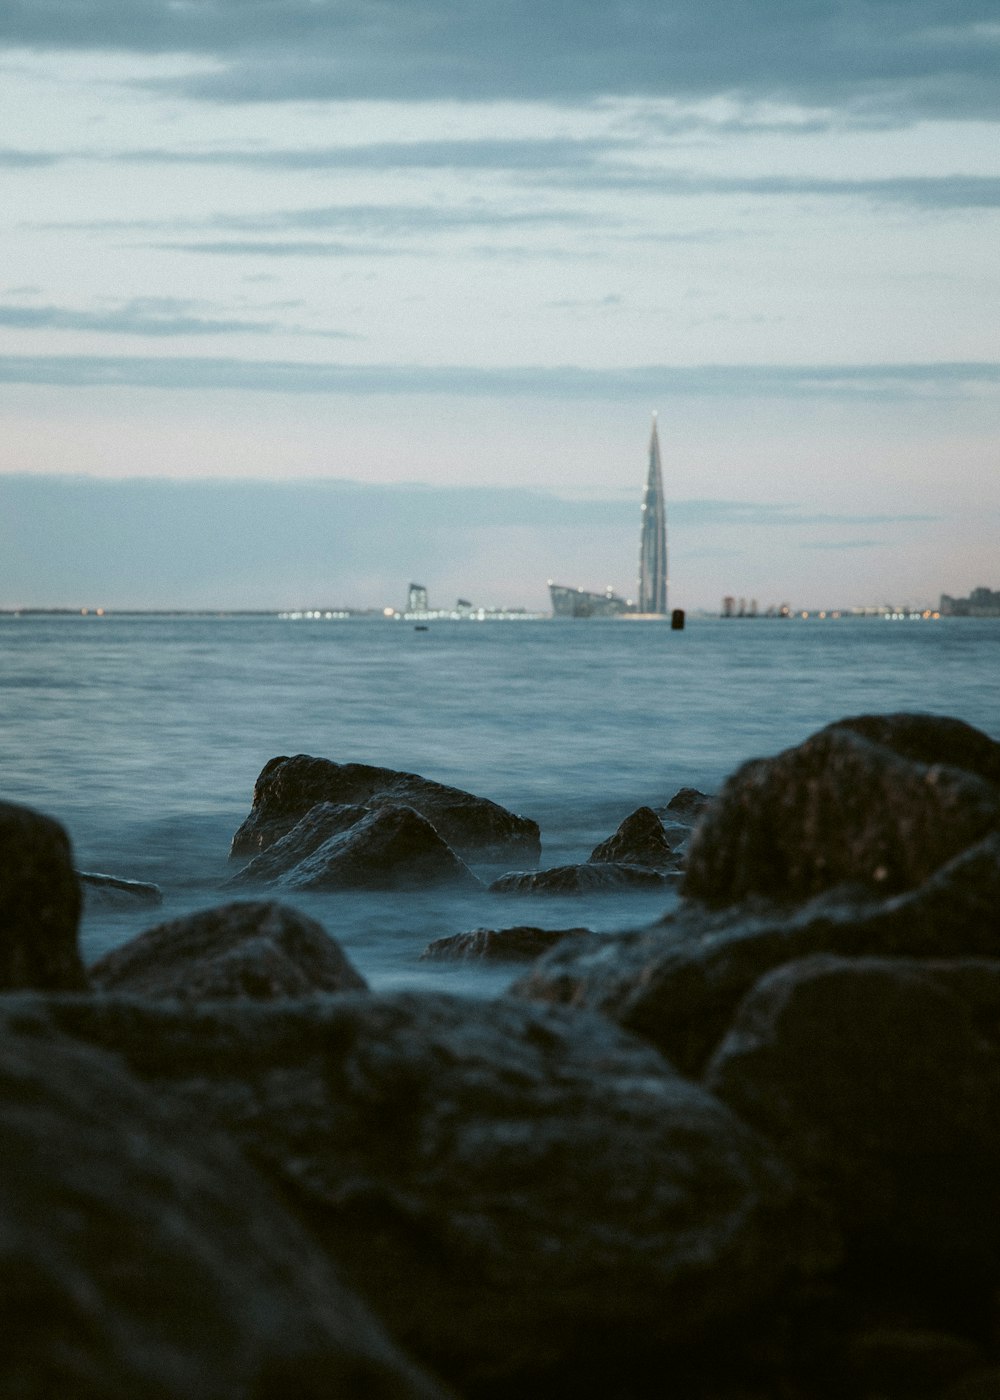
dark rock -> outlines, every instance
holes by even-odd
[[[642,888],[666,888],[670,878],[663,872],[636,865],[611,862],[588,862],[583,864],[559,866],[544,870],[528,872],[509,872],[494,880],[488,887],[489,893],[512,894],[571,894],[609,892]]]
[[[531,960],[548,951],[564,938],[577,937],[590,932],[586,928],[546,929],[535,926],[517,926],[499,930],[479,929],[433,940],[421,955],[421,959],[444,959]]]
[[[650,807],[641,807],[624,819],[613,835],[594,849],[588,859],[589,863],[621,863],[659,869],[677,867],[678,863],[674,852],[667,839],[663,823]]]
[[[162,890],[154,883],[125,879],[101,873],[77,871],[77,875],[87,905],[95,905],[105,908],[130,908],[138,906],[152,907],[162,903]]]
[[[688,824],[694,824],[711,801],[711,797],[694,788],[684,787],[677,792],[668,802],[665,810],[673,820]]]
[[[4,1340],[0,1355],[0,1392],[6,1397],[70,1397],[74,1400],[275,1400],[333,1395],[444,1400],[444,1393],[403,1357],[362,1304],[336,1281],[326,1260],[272,1190],[229,1142],[211,1135],[127,1075],[112,1056],[69,1042],[20,1037],[5,1020],[0,1041],[0,1311]]]
[[[367,889],[404,889],[447,883],[474,888],[482,885],[431,824],[410,806],[385,807],[371,811],[340,834],[329,837],[291,870],[270,882],[275,887],[306,890]]]
[[[504,860],[514,857],[537,862],[540,848],[538,825],[484,798],[412,774],[361,764],[338,764],[321,758],[299,755],[273,758],[263,768],[255,784],[252,810],[233,838],[231,855],[250,857],[270,846],[290,829],[318,802],[349,804],[371,807],[409,805],[434,825],[444,840],[462,854],[482,860]]]
[[[565,944],[544,957],[511,989],[520,996],[595,1008],[658,1046],[683,1072],[697,1074],[724,1033],[741,999],[764,973],[784,962],[822,952],[844,955],[907,955],[915,957],[962,957],[1000,953],[1000,833],[963,852],[915,890],[883,901],[866,898],[863,890],[836,891],[791,909],[761,902],[715,911],[689,902],[648,928],[619,934],[593,934]]]
[[[880,1326],[869,1329],[850,1339],[848,1350],[852,1370],[864,1393],[884,1396],[888,1400],[915,1400],[922,1396],[938,1398],[942,1388],[974,1369],[982,1366],[983,1351],[967,1337],[923,1329]]]
[[[688,852],[684,894],[719,904],[733,903],[756,894],[791,900],[805,898],[846,881],[859,882],[886,894],[914,887],[949,859],[1000,825],[1000,788],[965,770],[936,763],[930,766],[903,757],[843,726],[833,726],[775,757],[743,764],[728,780],[697,826]]]
[[[978,1369],[968,1374],[941,1392],[937,1400],[1000,1400],[1000,1365]]]
[[[92,983],[99,989],[149,997],[199,1001],[213,998],[292,999],[314,993],[364,989],[366,985],[333,938],[329,937],[320,924],[297,910],[271,901],[222,905],[157,926],[102,958],[90,970]]]
[[[846,728],[873,742],[890,749],[902,757],[926,765],[943,764],[972,773],[1000,787],[1000,744],[979,730],[958,719],[919,713],[895,713],[857,716],[838,721],[831,728]]]
[[[36,998],[11,1015],[16,1027],[41,1035],[48,1024],[114,1051],[157,1092],[184,1098],[204,1124],[226,1127],[328,1249],[347,1284],[375,1305],[398,1342],[446,1376],[465,1395],[598,1396],[637,1394],[666,1347],[686,1347],[757,1305],[765,1309],[789,1281],[830,1262],[831,1244],[770,1147],[707,1093],[675,1073],[658,1054],[599,1017],[563,1009],[412,993],[377,997],[352,994],[293,1005],[207,1004],[197,1008],[107,998]]]
[[[78,947],[77,934],[81,904],[80,887],[73,866],[70,841],[61,824],[29,808],[0,801],[0,991],[27,988],[76,990],[87,985]]]
[[[1000,960],[956,966],[957,982],[948,963],[898,959],[844,959],[822,956],[785,965],[764,977],[747,997],[706,1071],[706,1083],[741,1116],[775,1141],[806,1183],[834,1207],[848,1237],[869,1259],[932,1258],[945,1270],[978,1271],[995,1280],[1000,1276],[1000,1218],[996,1211],[996,1182],[1000,1169],[1000,1052],[996,1043],[995,1010],[1000,993]],[[994,1012],[994,1040],[985,1040],[975,1005],[959,993],[962,986],[971,991],[985,984]]]
[[[225,882],[227,887],[237,887],[275,883],[311,855],[330,838],[348,830],[369,814],[371,809],[363,806],[323,802],[315,805],[285,834],[252,859],[245,867]]]

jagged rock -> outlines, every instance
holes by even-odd
[[[24,806],[0,802],[0,991],[26,988],[75,990],[87,985],[78,947],[77,934],[81,904],[80,886],[73,866],[70,841],[63,827],[55,820]]]
[[[403,889],[447,883],[476,889],[481,883],[426,819],[409,806],[388,806],[371,811],[340,833],[329,837],[293,868],[269,882],[275,887],[305,890],[368,889]]]
[[[665,809],[672,819],[684,824],[694,824],[711,801],[711,797],[694,788],[684,786],[668,802]]]
[[[227,888],[274,883],[292,870],[332,837],[347,831],[370,813],[371,808],[355,805],[323,802],[315,805],[285,834],[252,859],[245,867],[225,882]]]
[[[270,1187],[233,1146],[128,1076],[113,1056],[71,1042],[20,1037],[3,1015],[0,1039],[0,1312],[4,1341],[0,1353],[0,1392],[6,1397],[72,1396],[74,1400],[234,1400],[331,1395],[376,1397],[380,1400],[444,1400],[444,1392],[403,1356],[365,1307],[336,1280],[325,1258]]]
[[[924,735],[918,751],[927,752],[926,717],[866,717],[828,728],[775,757],[745,763],[728,780],[701,819],[689,847],[683,893],[718,904],[732,904],[755,894],[790,900],[806,898],[846,881],[859,882],[886,894],[914,887],[957,853],[1000,826],[1000,788],[974,773],[938,762],[929,765],[903,756],[855,731],[869,720],[877,733],[880,719],[891,719],[908,735],[902,720],[913,719],[913,731]],[[954,757],[956,745],[949,742],[944,751]]]
[[[706,1083],[738,1113],[777,1143],[810,1188],[833,1205],[849,1239],[863,1249],[866,1261],[899,1266],[900,1259],[934,1260],[946,1272],[957,1269],[1000,1278],[1000,1218],[996,1211],[996,1182],[1000,1169],[1000,1065],[995,1014],[1000,1001],[1000,960],[953,964],[903,959],[844,959],[822,956],[784,965],[761,980],[746,999],[706,1070]]]
[[[48,1025],[113,1051],[156,1092],[184,1098],[203,1125],[227,1128],[328,1250],[349,1287],[372,1302],[398,1342],[470,1397],[636,1395],[668,1350],[726,1330],[745,1310],[766,1309],[788,1281],[830,1263],[833,1240],[802,1200],[772,1148],[702,1089],[680,1077],[658,1054],[596,1015],[502,1000],[491,1003],[442,995],[403,993],[386,996],[351,994],[292,1005],[209,1004],[185,1011],[174,1004],[63,996],[22,1001],[15,1024],[40,1036]]]
[[[864,890],[838,890],[792,909],[760,902],[714,911],[689,902],[648,928],[617,934],[594,934],[566,943],[540,959],[511,989],[515,994],[535,999],[585,1006],[602,1012],[653,1043],[685,1073],[697,1074],[723,1035],[742,997],[764,973],[784,962],[822,952],[844,955],[906,955],[917,957],[992,955],[1000,952],[1000,837],[997,833],[957,856],[917,889],[884,901],[869,898]]]
[[[250,857],[267,848],[287,832],[317,803],[355,804],[375,808],[387,805],[412,807],[434,825],[443,839],[461,854],[483,860],[538,859],[540,844],[538,825],[484,798],[408,773],[361,764],[338,764],[325,759],[301,755],[271,759],[263,768],[255,783],[252,810],[233,838],[231,856]]]
[[[421,959],[477,959],[522,961],[535,959],[565,938],[577,937],[590,932],[586,928],[546,929],[535,926],[516,926],[495,931],[482,928],[437,939],[430,943],[421,955]]]
[[[587,863],[554,867],[545,870],[526,872],[509,872],[494,880],[488,887],[489,893],[512,894],[572,894],[620,891],[624,889],[665,888],[670,881],[663,872],[636,865],[613,862]]]
[[[214,998],[272,999],[301,997],[310,993],[365,989],[366,984],[332,937],[314,920],[295,909],[273,902],[246,902],[215,907],[159,925],[105,956],[90,969],[91,980],[97,988],[140,996],[197,1001]]]
[[[643,806],[626,817],[612,836],[595,847],[588,859],[589,863],[621,863],[648,867],[653,869],[676,868],[679,863],[667,839],[662,821],[651,808]]]
[[[124,909],[139,906],[155,906],[162,903],[162,889],[154,883],[121,878],[102,873],[77,871],[77,875],[86,904],[106,908]]]

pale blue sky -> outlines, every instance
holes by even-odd
[[[0,13],[0,471],[10,479],[4,528],[15,542],[0,565],[0,604],[75,602],[62,588],[110,603],[290,606],[292,589],[328,585],[347,602],[397,601],[416,567],[437,596],[544,607],[546,579],[633,592],[649,412],[659,409],[671,538],[672,602],[714,606],[725,592],[806,606],[933,599],[983,583],[1000,587],[997,316],[1000,263],[1000,25],[994,0],[620,2],[247,0],[21,2]],[[281,481],[305,510],[317,479],[354,480],[366,489],[353,505],[333,488],[337,565],[316,546],[294,566],[276,550],[268,572],[210,566],[257,546],[263,498],[248,485],[204,497],[218,547],[146,533],[149,568],[138,573],[125,539],[137,488],[94,487],[107,534],[92,550],[73,526],[65,481],[32,496],[23,476]],[[411,531],[371,538],[371,502],[405,521],[412,482],[439,489]]]

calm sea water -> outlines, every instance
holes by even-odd
[[[540,822],[545,866],[583,858],[638,804],[661,806],[684,784],[712,792],[739,761],[787,747],[833,719],[869,711],[919,710],[961,717],[1000,739],[1000,620],[691,620],[681,634],[659,624],[616,621],[433,623],[422,633],[402,621],[91,617],[0,618],[0,797],[31,805],[60,819],[71,834],[79,867],[159,883],[166,897],[162,911],[87,914],[81,935],[88,960],[163,918],[221,901],[230,838],[249,808],[256,773],[273,755],[303,753],[405,769],[485,795]],[[333,894],[291,897],[338,937],[375,986],[433,985],[488,992],[507,981],[510,972],[418,962],[430,939],[472,928],[528,922],[612,929],[647,922],[668,907],[670,895],[545,900],[439,892],[398,896]]]

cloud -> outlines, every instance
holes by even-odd
[[[233,390],[282,393],[450,395],[472,397],[529,397],[559,400],[637,398],[650,402],[662,396],[869,400],[896,401],[958,398],[993,390],[1000,384],[1000,363],[977,362],[865,365],[646,365],[597,369],[574,366],[513,366],[505,367],[390,365],[168,356],[155,357],[25,356],[0,356],[0,382],[62,386],[128,386],[174,390]]]
[[[995,72],[998,39],[995,0],[810,0],[759,0],[750,7],[741,0],[613,0],[484,0],[473,6],[465,0],[324,0],[188,0],[49,0],[7,0],[0,15],[0,42],[28,48],[109,50],[200,55],[203,70],[167,85],[190,96],[218,102],[346,99],[554,100],[575,103],[613,94],[703,97],[721,94],[840,107],[899,120],[931,115],[951,117],[996,116],[1000,108]],[[215,59],[215,71],[204,71],[204,58]]]
[[[276,333],[303,333],[329,338],[351,340],[362,339],[358,334],[337,330],[311,330],[273,320],[267,321],[192,315],[188,312],[180,313],[175,308],[188,304],[169,299],[145,298],[103,309],[85,310],[48,305],[0,304],[0,327],[22,330],[54,330],[164,338],[180,336],[222,335],[234,333],[268,335]]]

